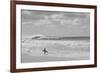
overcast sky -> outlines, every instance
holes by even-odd
[[[58,11],[60,12],[56,11],[58,12],[54,11],[44,11],[28,10],[21,10],[21,14],[22,22],[21,21],[22,28],[22,36],[30,36],[39,34],[47,36],[67,36],[65,37],[72,36],[89,36],[90,32],[90,15],[89,13],[75,12],[62,12]]]

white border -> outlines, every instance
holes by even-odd
[[[53,7],[45,6],[41,6],[29,5],[31,6],[27,5],[16,5],[16,68],[18,69],[22,68],[20,69],[25,68],[31,68],[46,67],[61,66],[70,66],[79,65],[94,64],[94,9],[90,9],[80,8],[76,8],[62,7]],[[33,63],[21,63],[21,55],[20,51],[21,47],[20,48],[21,41],[20,43],[21,39],[20,41],[21,35],[21,9],[36,10],[42,10],[57,11],[65,11],[69,12],[67,11],[72,12],[89,12],[90,14],[90,60],[75,61],[67,61],[53,62],[47,62]]]

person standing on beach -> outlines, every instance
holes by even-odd
[[[46,48],[45,47],[42,51],[45,53],[43,54],[47,54],[48,52]]]

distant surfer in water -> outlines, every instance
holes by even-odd
[[[46,48],[45,47],[42,51],[45,53],[43,54],[47,54],[48,52]]]

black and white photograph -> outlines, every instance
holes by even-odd
[[[96,50],[96,6],[88,5],[81,5],[67,4],[53,3],[35,2],[31,2],[17,1],[16,2],[12,2],[13,7],[12,5],[11,25],[11,71],[14,72],[22,72],[35,71],[54,70],[64,69],[83,68],[96,67],[97,64],[96,59],[97,61]]]
[[[43,62],[56,61],[69,61],[89,60],[90,58],[90,13],[88,12],[73,12],[55,11],[50,11],[34,10],[22,9],[21,12],[21,63]]]

